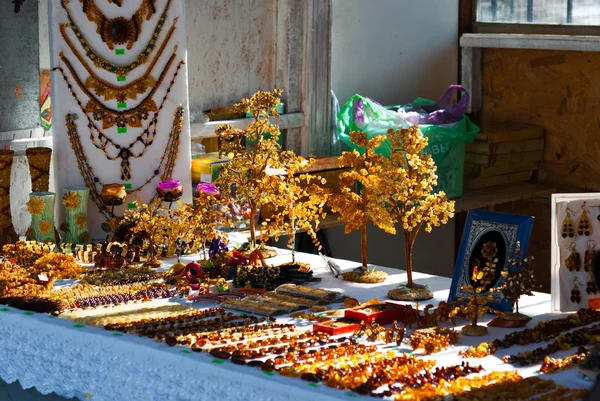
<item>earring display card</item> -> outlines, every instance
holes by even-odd
[[[599,264],[600,238],[600,193],[583,193],[579,194],[552,194],[552,250],[552,282],[551,287],[553,312],[570,312],[586,307],[600,309],[600,294],[598,290],[594,274],[594,264]]]

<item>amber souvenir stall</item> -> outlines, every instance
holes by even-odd
[[[0,150],[0,380],[42,393],[83,400],[193,401],[198,400],[336,400],[354,398],[418,401],[460,400],[565,401],[586,399],[600,371],[600,316],[595,268],[600,229],[599,194],[554,195],[552,215],[552,294],[542,293],[531,239],[533,216],[477,210],[493,203],[466,203],[462,194],[466,141],[468,170],[465,188],[481,188],[487,200],[488,170],[516,147],[504,132],[480,131],[465,114],[470,95],[461,85],[451,85],[438,101],[394,109],[355,94],[338,114],[338,135],[348,148],[323,162],[292,137],[295,98],[269,85],[205,116],[227,119],[199,124],[211,128],[217,151],[192,159],[188,91],[186,7],[184,0],[50,0],[54,148],[34,147],[26,150],[33,188],[24,207],[31,218],[30,228],[20,238],[14,229],[11,201],[12,150]],[[453,278],[425,273],[414,247],[428,234],[455,220],[462,231]],[[370,252],[374,229],[387,233],[403,256],[399,266],[379,266]],[[335,224],[343,227],[347,247],[358,249],[356,262],[332,257],[322,230]],[[529,146],[537,155],[544,143],[534,128]],[[56,165],[55,187],[50,181],[51,159]],[[455,89],[463,94],[458,104],[449,101]],[[532,176],[532,161],[517,179]],[[293,104],[286,114],[283,99]]]

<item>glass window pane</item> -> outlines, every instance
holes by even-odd
[[[595,26],[600,25],[600,1],[596,0],[478,0],[477,5],[477,22],[513,23],[556,24],[591,25]]]

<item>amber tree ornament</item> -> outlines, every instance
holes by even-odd
[[[367,236],[367,226],[370,221],[379,228],[387,232],[391,232],[393,228],[391,211],[381,206],[383,201],[389,197],[388,188],[384,183],[383,163],[385,158],[381,155],[376,153],[376,149],[385,140],[385,136],[375,136],[369,140],[365,133],[358,131],[351,131],[350,140],[365,152],[361,155],[356,149],[351,152],[343,152],[338,161],[340,166],[351,169],[340,174],[340,192],[330,196],[330,204],[333,212],[339,213],[339,219],[345,223],[345,234],[360,230],[362,263],[360,268],[352,272],[344,273],[344,280],[375,283],[385,281],[387,273],[368,269]]]
[[[450,314],[451,317],[461,314],[471,318],[471,324],[463,327],[461,333],[468,336],[482,336],[488,333],[487,327],[478,325],[478,320],[479,316],[483,316],[488,312],[494,312],[494,310],[485,304],[494,300],[490,294],[481,294],[488,290],[493,291],[493,289],[488,289],[495,277],[496,262],[498,262],[497,253],[498,251],[496,243],[489,241],[483,245],[481,254],[486,260],[485,265],[481,266],[482,262],[477,259],[473,262],[473,268],[471,280],[471,284],[460,287],[463,290],[472,294],[465,298],[459,298],[458,301],[462,302],[466,302],[466,305],[458,305]]]
[[[449,201],[444,192],[433,193],[438,184],[436,172],[436,166],[430,154],[423,152],[428,143],[427,137],[423,136],[418,127],[414,126],[406,129],[388,130],[387,137],[391,147],[391,156],[383,159],[383,166],[382,179],[388,195],[383,201],[384,207],[391,216],[385,231],[395,235],[397,222],[401,227],[404,235],[405,263],[407,274],[407,283],[402,285],[393,292],[393,298],[408,301],[424,300],[433,298],[433,294],[426,286],[418,285],[413,282],[413,250],[416,239],[422,228],[427,232],[431,232],[433,228],[447,223],[454,215],[454,201]]]
[[[534,295],[533,290],[540,288],[537,282],[533,271],[527,267],[533,259],[533,256],[522,257],[521,243],[517,242],[515,250],[515,254],[514,258],[510,258],[507,265],[501,273],[505,280],[504,284],[496,289],[501,292],[503,296],[514,302],[514,313],[503,313],[502,316],[504,320],[532,320],[529,317],[519,312],[519,301],[521,297],[525,295],[530,296]]]
[[[306,159],[290,151],[283,151],[281,155],[283,169],[275,174],[279,174],[281,179],[278,190],[266,195],[269,202],[279,206],[272,215],[262,223],[262,232],[263,240],[273,236],[277,241],[282,234],[288,234],[288,246],[292,251],[292,264],[296,264],[295,253],[295,238],[298,231],[303,230],[310,236],[316,246],[320,249],[321,245],[317,238],[320,220],[325,218],[326,214],[323,209],[329,197],[329,191],[319,186],[318,183],[325,184],[325,179],[319,176],[307,173],[300,173],[314,163],[315,159]]]
[[[280,134],[278,126],[270,122],[269,117],[278,118],[277,106],[280,102],[282,90],[276,89],[269,92],[258,91],[248,99],[242,99],[232,107],[232,111],[245,113],[250,112],[253,118],[247,129],[237,129],[227,124],[219,126],[215,132],[221,143],[220,155],[232,156],[229,162],[221,169],[219,177],[216,183],[227,200],[231,195],[232,187],[235,183],[235,194],[237,198],[248,203],[250,207],[250,241],[254,246],[260,237],[256,231],[256,218],[260,208],[266,201],[266,194],[270,194],[269,199],[277,199],[273,192],[280,188],[281,176],[268,174],[268,169],[278,169],[282,168],[281,157],[281,146],[277,143]],[[254,148],[249,151],[246,147],[246,141],[254,142]]]
[[[147,204],[137,200],[133,201],[136,207],[126,211],[122,221],[125,223],[132,223],[131,233],[146,239],[148,242],[148,257],[144,265],[148,267],[160,267],[161,263],[158,259],[157,251],[159,246],[167,242],[171,236],[171,230],[167,228],[172,227],[171,215],[168,210],[164,207],[161,198],[155,197]]]

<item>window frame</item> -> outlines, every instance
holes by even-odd
[[[555,35],[570,35],[593,36],[600,36],[600,25],[596,26],[584,25],[569,25],[549,24],[523,23],[487,22],[477,22],[477,10],[478,0],[460,0],[461,7],[470,7],[472,28],[472,33],[509,34],[534,34],[538,35],[542,34]]]

